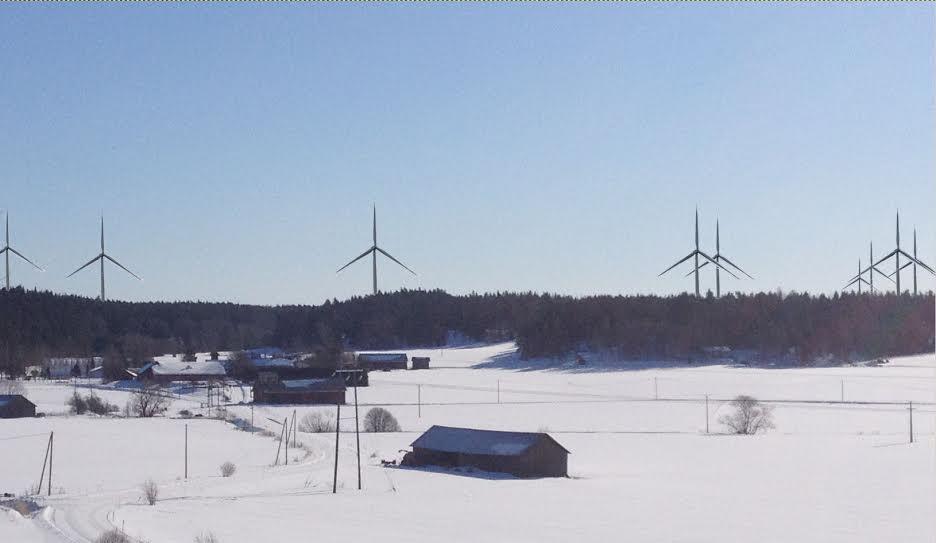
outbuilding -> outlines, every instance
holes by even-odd
[[[410,466],[435,465],[445,467],[472,467],[483,471],[508,473],[520,477],[567,477],[567,457],[571,453],[546,433],[512,432],[441,426],[434,425],[411,444],[413,450],[405,455],[402,464]]]
[[[397,369],[407,369],[408,358],[405,353],[361,353],[357,355],[357,364],[359,368],[370,370],[380,370],[387,371]]]
[[[7,395],[0,395],[0,418],[13,418],[36,417],[36,405],[30,401],[25,396],[18,394],[11,394]]]
[[[415,370],[420,369],[429,369],[430,357],[417,357],[413,356],[411,360],[411,369]]]
[[[282,404],[325,404],[330,405],[345,404],[345,396],[346,388],[344,378],[340,376],[335,376],[328,378],[286,380],[258,379],[253,388],[253,398],[255,403]]]

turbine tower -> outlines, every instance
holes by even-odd
[[[889,277],[895,280],[898,297],[901,295],[900,278],[900,271],[910,265],[918,266],[936,277],[936,271],[932,268],[917,258],[915,253],[913,256],[905,252],[900,246],[900,234],[899,211],[896,217],[896,248],[886,255],[870,265],[867,269],[861,271],[861,273],[867,272],[872,270],[880,264],[888,260],[893,257],[895,261],[895,271],[887,277]],[[901,266],[900,260],[901,256],[905,257],[908,261],[905,265]],[[849,280],[854,280],[854,277]]]
[[[691,273],[695,273],[695,293],[696,297],[700,297],[699,274],[700,265],[699,260],[700,256],[707,260],[707,263],[711,263],[718,269],[722,270],[739,280],[738,276],[733,273],[728,269],[723,266],[717,261],[699,249],[698,211],[696,208],[695,215],[695,249],[686,256],[659,274],[661,276],[691,258],[694,258],[694,268]]]
[[[416,273],[377,245],[376,212],[376,207],[374,204],[373,211],[373,220],[372,224],[373,230],[373,245],[364,252],[337,270],[335,274],[339,273],[351,265],[369,254],[372,256],[372,270],[373,292],[376,296],[378,292],[377,279],[377,253],[379,252],[415,276]]]
[[[742,273],[752,280],[754,278],[720,253],[720,227],[718,219],[716,221],[716,252],[712,259],[719,262],[723,261]],[[716,297],[720,297],[720,268],[715,268],[716,276]],[[703,262],[699,268],[704,268],[709,262]],[[695,272],[694,270],[686,274],[687,276]]]
[[[900,271],[912,265],[913,267],[913,294],[916,295],[917,293],[917,261],[918,263],[917,253],[916,228],[914,228],[913,235],[913,260],[908,262],[901,266]],[[898,272],[893,272],[889,277],[891,277]]]
[[[10,265],[10,255],[11,253],[19,257],[40,271],[45,271],[45,270],[30,260],[22,254],[10,246],[9,229],[9,213],[6,213],[6,221],[5,244],[2,250],[0,248],[0,254],[4,254],[5,258],[5,289],[8,290],[11,288],[10,282],[11,278]]]
[[[132,276],[141,281],[142,279],[106,253],[104,246],[104,223],[102,215],[101,220],[100,242],[101,250],[100,254],[96,256],[73,272],[65,277],[68,278],[97,261],[100,261],[100,299],[102,302],[106,300],[105,293],[105,279],[104,268],[105,260],[108,260],[128,273]]]

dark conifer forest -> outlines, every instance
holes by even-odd
[[[443,291],[404,291],[323,303],[318,306],[267,306],[198,302],[100,302],[91,298],[17,289],[0,292],[0,370],[16,373],[45,356],[116,356],[130,364],[164,352],[235,350],[258,345],[277,345],[289,350],[317,349],[333,353],[345,348],[397,348],[405,346],[436,346],[444,344],[451,331],[475,340],[515,339],[524,358],[565,355],[577,350],[608,349],[623,358],[657,357],[670,358],[692,357],[707,345],[752,350],[765,357],[786,356],[806,365],[822,355],[840,360],[930,352],[934,349],[934,297],[932,292],[916,296],[837,294],[832,296],[791,293],[734,294],[716,298],[711,295],[698,299],[692,296],[604,296],[574,297],[527,293],[451,295]]]

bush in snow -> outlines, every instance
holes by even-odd
[[[397,432],[401,431],[401,427],[396,419],[387,409],[376,407],[369,410],[366,415],[364,421],[364,432]]]
[[[233,475],[236,471],[236,465],[229,461],[227,461],[220,465],[220,472],[223,477],[229,477]]]
[[[213,533],[209,531],[210,532],[205,532],[200,535],[196,536],[193,543],[219,543],[218,539]]]
[[[164,413],[169,407],[171,400],[167,394],[162,391],[160,387],[156,386],[150,386],[138,390],[133,393],[127,405],[126,412],[127,412],[139,417],[151,417],[158,414]]]
[[[753,397],[741,394],[729,403],[735,409],[734,413],[720,417],[719,422],[728,427],[734,434],[752,435],[775,427],[773,423],[772,407],[761,403]]]
[[[86,413],[88,409],[87,401],[81,396],[76,392],[65,402],[70,408],[70,413],[80,415]]]
[[[336,428],[335,420],[330,416],[317,411],[305,414],[299,422],[298,429],[303,432],[312,433],[334,432]]]
[[[144,499],[148,505],[155,505],[158,498],[159,492],[158,485],[151,479],[149,479],[141,485],[141,489]]]
[[[105,415],[119,411],[119,407],[106,401],[91,393],[85,400],[88,411],[98,415]]]
[[[119,530],[115,528],[102,533],[95,541],[95,543],[131,543],[130,538]]]

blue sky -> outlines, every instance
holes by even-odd
[[[108,269],[108,297],[130,300],[223,300],[265,304],[312,303],[370,292],[370,265],[362,262],[336,276],[335,270],[370,245],[370,205],[376,201],[381,245],[420,274],[414,278],[385,259],[379,262],[381,289],[442,288],[451,292],[530,290],[572,294],[671,293],[692,289],[691,279],[658,273],[691,250],[693,209],[699,207],[703,249],[713,250],[715,218],[722,222],[722,251],[757,279],[723,282],[723,289],[834,292],[850,276],[873,240],[878,255],[894,246],[894,212],[900,208],[905,247],[916,224],[921,257],[932,265],[935,259],[934,9],[932,5],[677,5],[251,4],[247,5],[3,5],[0,20],[0,162],[3,166],[0,208],[10,209],[13,245],[48,269],[40,274],[17,262],[12,273],[15,284],[93,296],[99,290],[96,269],[63,278],[97,253],[98,216],[106,214],[108,252],[146,279],[140,284],[113,267]]]

